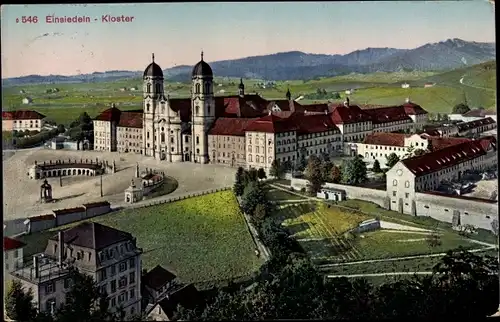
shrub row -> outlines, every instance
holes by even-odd
[[[53,129],[49,131],[43,131],[35,135],[27,137],[19,138],[14,139],[14,146],[17,148],[26,148],[36,146],[44,142],[53,138],[59,134],[59,133],[58,129]]]

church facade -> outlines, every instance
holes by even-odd
[[[273,160],[293,162],[313,154],[326,154],[331,155],[356,154],[356,146],[369,134],[376,132],[388,132],[400,130],[408,130],[415,132],[421,129],[427,118],[427,112],[408,100],[403,105],[369,109],[350,104],[348,99],[342,104],[317,104],[303,105],[293,100],[289,89],[283,99],[268,100],[257,94],[246,94],[242,79],[234,96],[215,96],[213,72],[209,64],[204,61],[202,52],[201,59],[193,68],[191,78],[191,96],[187,98],[171,98],[165,91],[163,70],[153,59],[143,72],[143,111],[121,111],[113,106],[100,114],[94,121],[94,149],[127,153],[138,153],[167,162],[182,162],[209,163],[269,169]]]

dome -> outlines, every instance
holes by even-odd
[[[201,59],[194,67],[192,73],[192,77],[203,76],[208,76],[213,77],[213,73],[211,68],[208,63],[206,63],[203,59],[203,51],[201,54]]]
[[[152,54],[152,63],[148,65],[144,72],[143,77],[159,77],[163,78],[163,72],[160,66],[154,62],[154,54]]]

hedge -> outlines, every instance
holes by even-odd
[[[49,131],[43,131],[35,135],[28,137],[18,138],[14,139],[14,144],[16,148],[26,148],[36,146],[44,142],[53,138],[59,134],[59,133],[58,129],[53,129]]]

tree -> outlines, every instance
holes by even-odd
[[[70,267],[69,279],[71,282],[70,289],[66,294],[66,302],[56,314],[56,318],[57,322],[78,322],[102,320],[107,321],[113,321],[122,320],[124,315],[124,311],[120,309],[115,313],[109,312],[109,299],[106,293],[103,293],[98,285],[90,275],[80,273],[76,268]]]
[[[88,114],[87,112],[83,112],[79,117],[78,121],[80,125],[88,124],[92,123],[92,119],[91,118]]]
[[[376,159],[374,162],[372,169],[372,171],[376,173],[380,173],[382,171],[380,165],[379,161]]]
[[[64,133],[66,130],[63,124],[59,124],[57,127],[59,133]]]
[[[459,103],[453,107],[452,114],[460,114],[462,115],[470,111],[470,109],[468,105],[464,103]]]
[[[306,156],[307,151],[305,147],[302,147],[300,151],[299,156],[297,159],[295,168],[299,171],[304,171],[307,165],[307,161]]]
[[[233,190],[236,196],[240,196],[243,194],[245,186],[244,181],[245,171],[242,167],[238,167],[235,177],[235,182],[233,188]]]
[[[263,221],[267,214],[267,209],[266,205],[260,203],[256,205],[253,215],[253,219],[258,223],[260,223]]]
[[[399,157],[394,153],[390,153],[386,158],[387,160],[386,165],[388,168],[392,168],[394,165],[400,161]]]
[[[250,182],[246,187],[242,196],[242,201],[241,205],[242,209],[246,214],[253,215],[258,204],[261,204],[267,207],[268,204],[265,192],[260,182]]]
[[[10,319],[17,321],[29,321],[33,320],[36,316],[36,309],[33,304],[33,294],[30,288],[29,292],[25,292],[22,285],[20,281],[16,280],[13,280],[7,293],[5,300],[5,309],[7,314]]]
[[[414,156],[420,156],[426,153],[425,152],[423,149],[415,149],[415,151],[413,153]]]
[[[333,183],[340,183],[342,178],[342,174],[340,169],[338,166],[334,165],[333,166],[331,170],[330,177],[330,181]]]
[[[279,160],[276,159],[272,162],[270,170],[270,176],[274,177],[275,178],[281,178],[283,175],[283,167]]]
[[[332,169],[334,165],[332,162],[327,160],[328,161],[323,161],[321,164],[321,172],[323,180],[321,181],[326,182],[330,181],[330,177]]]
[[[365,163],[361,157],[357,156],[351,160],[345,161],[342,167],[342,183],[350,185],[355,185],[363,182],[367,180],[367,168]]]
[[[267,176],[265,170],[263,168],[259,168],[258,170],[257,177],[258,175],[258,179],[265,179]]]
[[[282,168],[283,172],[287,172],[292,170],[293,166],[293,164],[290,160],[286,160],[286,161],[282,163]]]
[[[309,183],[308,187],[310,192],[314,194],[320,190],[324,182],[323,177],[321,166],[321,161],[314,155],[310,155],[305,172],[305,176]]]
[[[491,223],[492,232],[497,236],[498,236],[499,230],[499,223],[498,219],[494,219]]]
[[[414,155],[415,147],[412,145],[411,145],[407,148],[406,155],[405,153],[404,158],[410,158]]]

